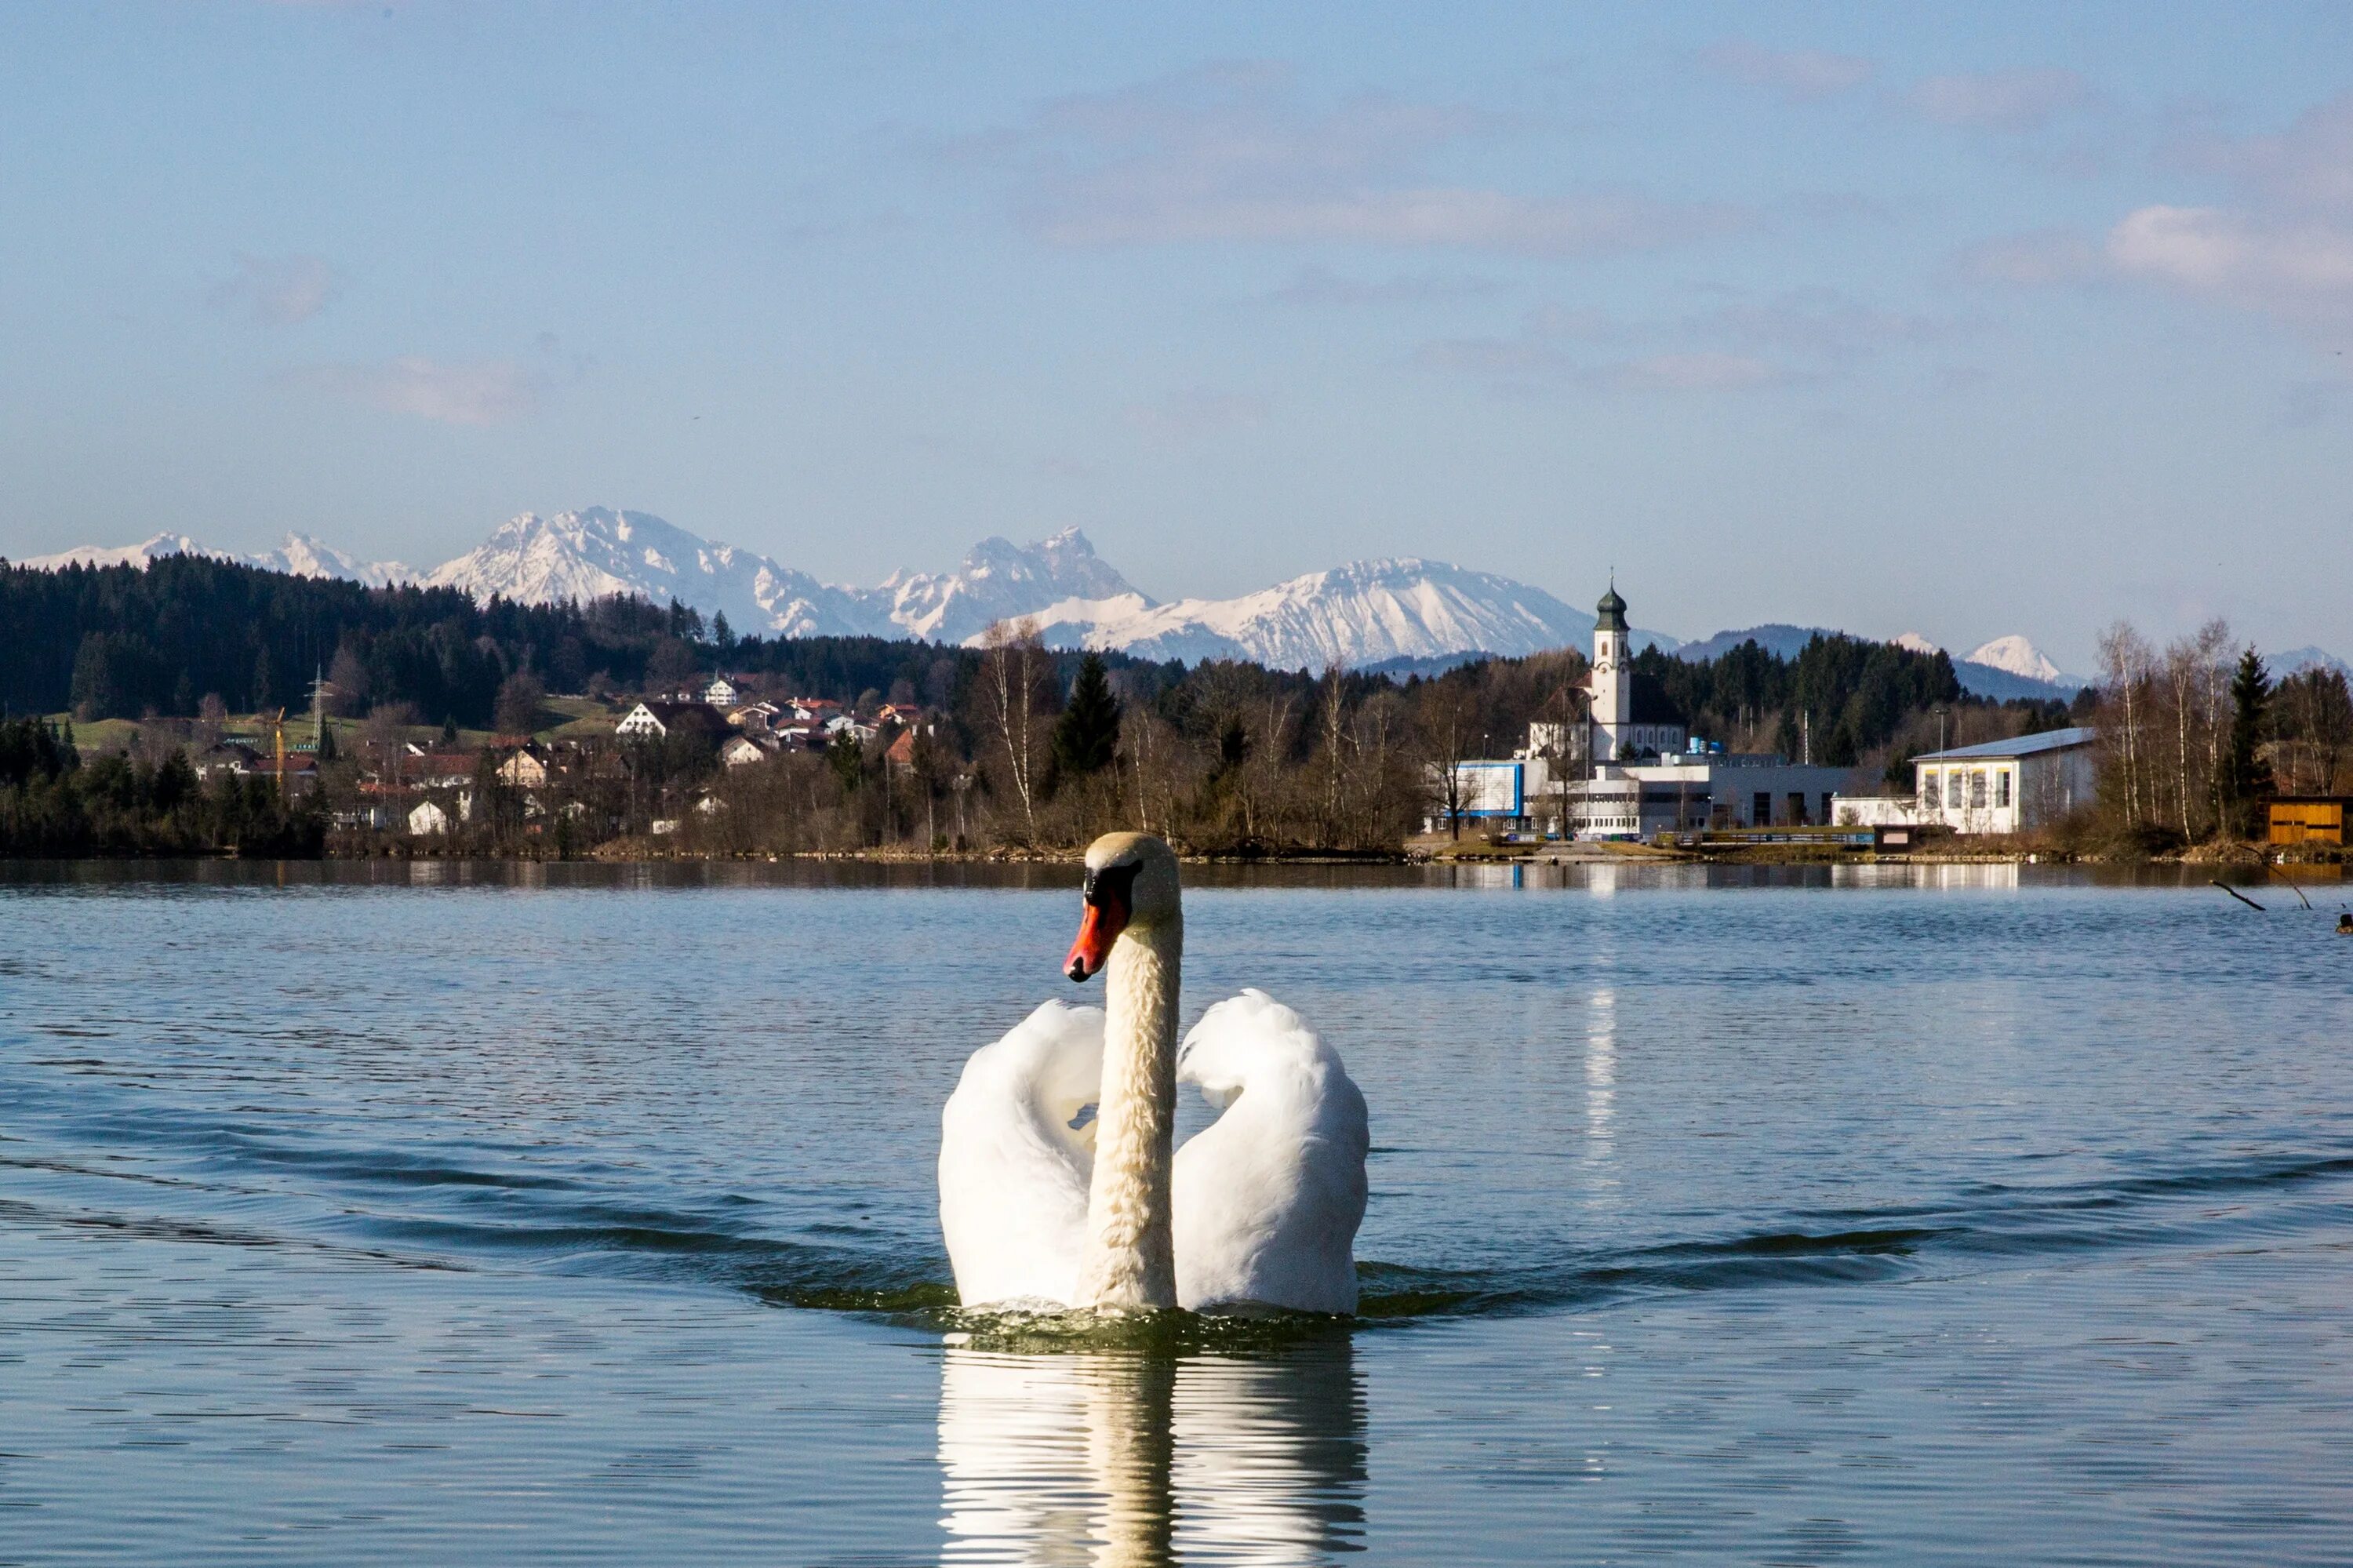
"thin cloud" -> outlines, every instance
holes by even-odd
[[[383,364],[351,364],[313,366],[291,374],[290,381],[350,401],[436,423],[482,428],[512,422],[536,411],[544,385],[540,375],[512,360],[440,361],[419,355],[405,355]]]
[[[1737,391],[1765,387],[1788,378],[1786,373],[1761,358],[1717,351],[1683,354],[1662,354],[1597,367],[1585,376],[1593,385],[1630,391],[1709,392]]]
[[[239,252],[235,259],[236,274],[214,284],[206,292],[206,303],[215,310],[238,316],[256,325],[285,325],[304,323],[320,313],[333,299],[340,286],[337,272],[325,259],[311,254],[269,259]]]
[[[1882,352],[1938,341],[1951,334],[1949,323],[1877,308],[1832,290],[1810,288],[1678,317],[1630,323],[1588,312],[1532,312],[1512,334],[1437,340],[1420,346],[1414,357],[1419,367],[1483,379],[1499,391],[1525,395],[1549,386],[1580,386],[1606,391],[1736,391],[1831,377]]]
[[[1175,391],[1156,400],[1130,405],[1123,413],[1128,423],[1147,435],[1167,440],[1190,440],[1261,423],[1271,411],[1266,400],[1255,397],[1201,388]]]
[[[1508,287],[1502,280],[1464,273],[1429,271],[1377,279],[1361,279],[1342,275],[1324,266],[1303,267],[1290,281],[1264,296],[1269,302],[1289,305],[1345,307],[1421,304],[1487,297],[1503,292]]]
[[[1705,69],[1746,85],[1771,90],[1790,102],[1807,102],[1830,98],[1860,87],[1874,75],[1874,62],[1862,57],[1814,50],[1774,50],[1743,39],[1731,39],[1701,50],[1697,58]]]
[[[2308,110],[2281,132],[2237,138],[2208,134],[2185,139],[2171,149],[2171,161],[2202,173],[2221,174],[2245,187],[2250,197],[2280,208],[2353,213],[2353,92],[2347,92]]]
[[[2000,285],[2045,286],[2095,282],[2108,276],[2107,261],[2094,238],[2069,229],[2048,229],[1995,238],[1965,249],[1953,259],[1952,271],[1966,281]]]
[[[2267,219],[2222,209],[2154,205],[2131,212],[2112,229],[2105,246],[2106,258],[2118,272],[2286,317],[2353,321],[2353,231],[2319,222]]]
[[[2142,284],[2230,308],[2270,316],[2320,344],[2336,349],[2353,323],[2353,94],[2342,94],[2308,110],[2278,132],[2233,138],[2205,132],[2177,143],[2167,155],[2169,164],[2224,182],[2227,199],[2196,204],[2149,201],[2123,214],[2097,239],[2058,232],[1991,240],[1957,259],[1963,274],[1983,281],[2039,284],[2103,281]]]
[[[1209,243],[1338,244],[1404,249],[1450,249],[1561,260],[1653,250],[1751,227],[1754,214],[1725,204],[1670,201],[1624,188],[1535,196],[1426,179],[1420,165],[1436,150],[1501,132],[1514,122],[1481,111],[1366,93],[1324,109],[1303,103],[1287,66],[1250,63],[1207,68],[1121,91],[1060,100],[1043,107],[1027,124],[956,143],[945,155],[1012,171],[1016,220],[1046,243],[1076,248]]]
[[[2012,132],[2041,130],[2063,114],[2091,107],[2098,101],[2089,83],[2075,71],[2047,69],[1943,75],[1924,79],[1908,90],[1903,100],[1915,112],[1934,122],[1951,126]]]

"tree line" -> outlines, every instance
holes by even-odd
[[[2315,666],[2276,680],[2257,650],[2236,641],[2227,622],[2218,618],[2159,648],[2125,620],[2102,634],[2095,717],[2103,750],[2097,826],[2109,839],[2156,853],[2226,838],[2259,837],[2256,804],[2270,793],[2330,794],[2353,788],[2353,697],[2342,671]]]
[[[545,692],[614,694],[681,688],[723,671],[769,693],[922,708],[921,725],[723,771],[709,736],[607,747],[538,805],[578,807],[561,817],[567,848],[674,821],[681,843],[741,851],[1071,844],[1114,825],[1140,826],[1202,850],[1392,852],[1447,804],[1432,789],[1457,759],[1511,756],[1537,721],[1571,726],[1586,721],[1586,657],[1575,649],[1472,661],[1434,675],[1271,669],[1245,662],[1165,662],[1046,647],[1023,625],[998,627],[980,648],[869,638],[740,637],[723,618],[622,597],[581,604],[478,603],[460,591],[304,578],[202,557],[174,556],[144,567],[0,568],[0,697],[8,710],[98,718],[206,714],[188,733],[211,733],[226,713],[301,706],[312,671],[326,668],[337,709],[362,723],[353,756],[321,760],[332,796],[432,726],[528,731]],[[1638,703],[1680,715],[1695,736],[1907,778],[1913,752],[2067,722],[2064,705],[1981,702],[1963,693],[1946,655],[1825,635],[1786,659],[1752,641],[1701,662],[1646,651],[1633,665]],[[488,849],[554,842],[550,820],[485,779],[482,814],[466,828]],[[174,821],[185,800],[134,783],[109,785],[88,833],[121,842],[121,810]],[[224,818],[188,842],[227,844],[243,830]]]
[[[324,842],[325,824],[315,801],[286,801],[269,779],[222,775],[206,788],[181,749],[168,747],[160,758],[111,751],[84,761],[69,726],[26,717],[0,721],[0,853],[34,856],[111,854],[180,855],[233,853],[290,858],[316,856]]]

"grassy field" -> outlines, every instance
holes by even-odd
[[[588,696],[547,698],[536,715],[535,739],[588,740],[609,736],[625,711]],[[126,749],[146,721],[113,718],[72,723],[77,747],[90,754]],[[406,729],[404,737],[430,747],[477,750],[494,742],[495,731],[460,727],[455,743],[444,743],[438,726],[414,726]],[[267,751],[272,744],[271,724],[260,715],[230,715],[223,725],[224,736]],[[364,724],[358,719],[329,716],[339,751],[349,754],[362,743]],[[307,748],[314,737],[309,713],[288,714],[284,726],[288,749]],[[47,715],[49,723],[63,727],[70,719],[69,714]],[[191,725],[194,720],[158,718],[156,724]]]

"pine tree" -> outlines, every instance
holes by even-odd
[[[2274,787],[2269,768],[2259,754],[2272,697],[2272,683],[2263,661],[2251,645],[2240,659],[2231,687],[2233,708],[2225,775],[2225,819],[2236,832],[2244,835],[2253,832],[2254,801]]]
[[[1050,740],[1050,753],[1056,774],[1064,779],[1085,777],[1108,768],[1115,759],[1122,709],[1110,687],[1104,665],[1096,653],[1089,652],[1082,661],[1068,704],[1055,725]]]

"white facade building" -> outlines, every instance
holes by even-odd
[[[1915,822],[1942,825],[1960,833],[2015,833],[2042,827],[2093,801],[2096,785],[2096,731],[2088,727],[2073,727],[1927,754],[1915,758]]]
[[[1625,617],[1625,602],[1615,591],[1613,584],[1598,603],[1591,671],[1588,685],[1590,700],[1590,742],[1587,755],[1597,764],[1668,754],[1686,744],[1687,728],[1681,721],[1637,702],[1630,629]]]

